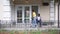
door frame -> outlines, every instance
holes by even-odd
[[[15,5],[15,20],[17,25],[17,9],[19,6],[23,6],[24,7],[24,6],[30,6],[30,22],[33,20],[31,18],[32,18],[32,6],[38,6],[38,13],[40,13],[40,5]],[[21,18],[23,19],[23,23],[24,23],[24,17]],[[24,8],[22,10],[24,10]],[[24,13],[23,13],[24,14]],[[23,16],[24,16],[24,15]]]
[[[15,12],[15,16],[16,24],[18,24],[17,21],[17,11],[19,6],[23,7],[22,8],[22,23],[24,23],[24,12],[25,8],[23,8],[27,6],[30,7],[29,9],[30,11],[30,15],[29,20],[31,20],[31,9],[31,5],[16,5]]]

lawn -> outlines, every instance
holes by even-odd
[[[13,31],[15,30],[10,31],[4,30],[0,30],[0,34],[60,34],[60,31],[56,30],[50,30],[38,31],[34,30],[36,31],[31,30],[33,31]]]

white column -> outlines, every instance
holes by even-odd
[[[50,2],[50,21],[53,22],[55,21],[54,17],[55,17],[54,13],[55,15],[54,8],[54,0],[53,0],[51,1]]]
[[[58,3],[56,3],[55,6],[55,22],[54,26],[56,26],[57,28],[58,24]]]

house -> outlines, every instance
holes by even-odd
[[[57,0],[0,0],[0,20],[1,20],[1,24],[24,24],[27,23],[27,24],[31,24],[32,21],[32,10],[34,10],[36,12],[37,15],[39,13],[41,17],[43,23],[46,23],[53,26],[56,26],[57,27],[58,26],[58,17],[60,17],[59,14],[60,14],[60,10],[58,10],[59,7],[58,7],[58,3]],[[45,25],[48,26],[48,25]],[[59,12],[58,12],[59,11]],[[59,18],[60,19],[60,18]],[[23,26],[23,25],[22,26]]]

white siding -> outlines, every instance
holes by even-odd
[[[2,20],[3,10],[3,2],[4,1],[0,0],[0,20]]]
[[[3,3],[3,20],[11,20],[11,12],[10,1],[8,0],[4,0]]]

